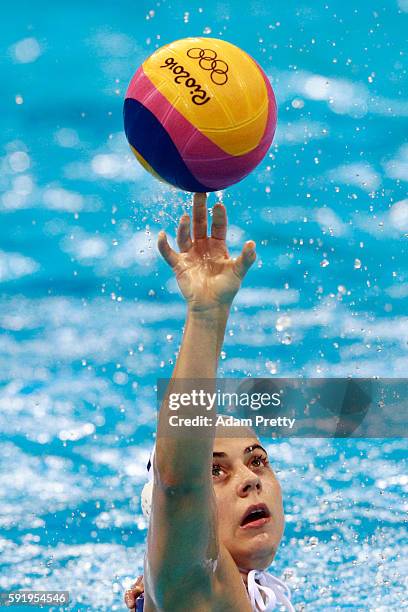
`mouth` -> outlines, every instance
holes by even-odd
[[[271,515],[267,505],[262,503],[262,504],[253,505],[248,508],[242,518],[240,525],[240,527],[244,529],[253,528],[257,528],[262,526],[271,520]]]

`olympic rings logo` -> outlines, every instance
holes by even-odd
[[[223,85],[227,83],[228,79],[227,73],[229,68],[226,62],[217,58],[217,53],[212,49],[190,48],[187,52],[188,57],[199,60],[199,66],[206,71],[211,71],[211,80],[218,85]]]

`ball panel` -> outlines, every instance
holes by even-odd
[[[270,141],[264,138],[259,146],[252,151],[242,156],[230,156],[226,152],[216,158],[209,157],[201,153],[201,156],[196,155],[193,159],[187,155],[191,151],[202,152],[202,149],[194,138],[189,144],[189,150],[184,157],[186,164],[197,179],[208,186],[207,191],[214,191],[224,189],[238,182],[244,178],[258,165],[265,155],[270,145]]]
[[[143,71],[142,66],[140,66],[133,76],[130,82],[125,95],[125,99],[135,97],[135,93],[138,90],[140,81],[142,80],[143,75]]]
[[[161,182],[167,183],[167,181],[160,176],[135,148],[131,145],[130,146],[130,147],[132,151],[136,158],[143,167],[146,170]]]
[[[138,101],[132,98],[126,98],[124,106],[124,118],[125,132],[129,143],[157,173],[167,182],[184,190],[194,192],[200,192],[211,191],[208,187],[197,180],[187,167],[170,137],[163,126],[154,115]]]
[[[244,155],[254,150],[259,144],[265,131],[267,125],[269,104],[268,99],[257,115],[247,121],[247,123],[227,130],[213,130],[207,129],[201,131],[208,139],[215,143],[225,152],[236,157]]]
[[[255,61],[241,49],[227,42],[209,38],[189,38],[176,41],[159,49],[145,61],[143,66],[145,74],[157,88],[186,120],[207,136],[210,140],[224,151],[232,155],[242,155],[256,147],[264,130],[267,116],[268,97],[264,79]],[[249,122],[254,122],[254,116],[260,112],[260,124],[258,130],[248,127],[243,138],[238,137],[229,139],[229,128],[238,135],[240,126],[248,126]],[[226,73],[229,79],[221,85],[213,82]],[[213,61],[205,58],[214,56],[218,59]],[[207,54],[200,58],[201,51]]]
[[[267,76],[261,67],[257,63],[257,65],[262,76],[263,76],[268,95],[268,115],[267,119],[264,133],[261,141],[259,147],[263,149],[263,153],[262,157],[266,155],[267,151],[272,143],[276,128],[277,122],[277,106],[275,96],[271,85],[269,80]]]

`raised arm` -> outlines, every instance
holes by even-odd
[[[199,601],[208,594],[211,560],[216,560],[218,554],[212,481],[211,477],[213,437],[209,431],[207,436],[191,439],[171,437],[167,436],[170,410],[167,399],[174,385],[185,379],[215,379],[219,355],[231,304],[245,274],[256,258],[253,241],[249,241],[244,246],[241,254],[235,261],[229,257],[225,242],[227,226],[226,213],[223,204],[216,204],[213,209],[211,236],[207,236],[206,194],[195,194],[193,209],[193,239],[190,234],[190,215],[183,215],[180,221],[177,238],[180,254],[171,249],[163,231],[159,236],[159,250],[166,261],[172,267],[187,305],[187,316],[181,348],[167,393],[160,409],[155,457],[153,466],[155,483],[148,539],[148,547],[145,568],[146,592],[158,608],[177,610],[177,598],[182,587],[184,595]]]

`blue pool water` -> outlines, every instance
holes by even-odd
[[[139,167],[128,150],[122,127],[122,98],[134,70],[156,47],[181,37],[201,34],[224,38],[244,48],[261,63],[273,83],[279,107],[279,128],[269,155],[249,178],[218,195],[228,207],[231,252],[238,252],[244,239],[255,238],[259,257],[237,300],[227,330],[220,372],[224,376],[405,376],[408,370],[407,261],[408,213],[408,115],[406,43],[408,0],[356,3],[333,0],[309,2],[211,1],[58,3],[42,0],[10,3],[2,9],[0,66],[2,71],[0,178],[0,361],[0,589],[63,589],[72,592],[71,610],[121,610],[123,591],[142,569],[146,524],[140,512],[139,497],[153,435],[156,377],[169,376],[181,336],[184,308],[168,270],[158,257],[154,241],[162,226],[173,236],[180,211],[190,206],[190,197],[158,183]],[[268,444],[284,490],[287,528],[273,571],[288,580],[298,610],[398,610],[408,606],[406,569],[407,447],[403,440],[293,440]]]

